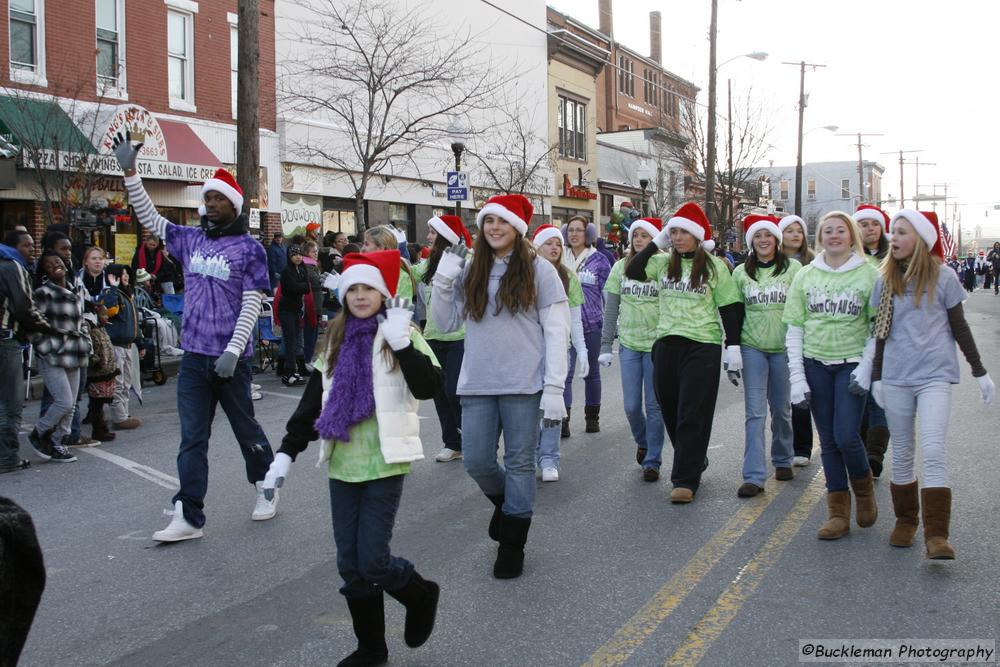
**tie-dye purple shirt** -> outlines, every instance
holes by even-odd
[[[181,263],[184,272],[185,292],[181,337],[181,347],[188,352],[218,357],[222,354],[232,337],[241,309],[243,291],[264,290],[270,289],[266,252],[260,243],[248,235],[224,236],[214,239],[208,237],[200,228],[168,225],[165,242],[168,252]],[[243,354],[244,359],[252,355],[252,337]]]

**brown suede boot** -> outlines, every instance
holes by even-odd
[[[585,407],[585,433],[596,433],[600,432],[599,419],[600,409],[601,405],[589,405]]]
[[[896,523],[889,539],[891,545],[897,547],[911,547],[919,524],[919,505],[918,484],[916,480],[908,484],[898,485],[893,483],[890,487],[894,511],[896,518]]]
[[[870,470],[865,477],[850,479],[850,484],[853,491],[857,505],[856,508],[856,521],[859,527],[869,527],[875,524],[878,514],[874,491],[874,480]]]
[[[873,426],[868,429],[865,444],[867,455],[873,476],[879,478],[883,470],[884,458],[889,442],[890,434],[888,428],[881,426]]]
[[[827,492],[828,520],[822,525],[817,534],[818,538],[824,540],[833,540],[841,538],[849,532],[851,501],[851,495],[848,490]]]
[[[921,488],[921,502],[922,508],[926,549],[926,557],[930,559],[949,560],[955,559],[955,551],[948,541],[951,505],[951,489],[946,487]]]

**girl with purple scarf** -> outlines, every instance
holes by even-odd
[[[433,398],[442,388],[443,376],[437,361],[418,329],[411,324],[410,301],[395,296],[400,272],[400,256],[397,250],[345,255],[338,286],[345,307],[331,323],[300,403],[287,424],[287,433],[262,486],[272,498],[288,474],[292,460],[318,437],[321,442],[319,465],[327,466],[338,571],[345,582],[340,591],[347,600],[359,648],[338,664],[342,666],[383,664],[388,658],[385,633],[383,590],[406,607],[404,638],[409,647],[420,647],[432,633],[439,596],[439,585],[420,576],[409,561],[391,554],[389,545],[406,474],[412,462],[423,459],[417,413],[418,401]]]

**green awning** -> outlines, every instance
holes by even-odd
[[[53,101],[20,96],[0,95],[0,140],[0,147],[6,142],[18,149],[33,152],[46,150],[70,153],[93,155],[97,153],[93,145],[60,106]]]

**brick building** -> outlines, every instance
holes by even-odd
[[[199,224],[200,184],[220,165],[235,170],[237,0],[0,0],[6,19],[0,26],[0,51],[9,55],[0,68],[0,136],[18,156],[9,178],[0,178],[0,226],[4,231],[22,223],[39,239],[47,220],[45,201],[53,201],[56,217],[76,223],[74,234],[107,247],[118,261],[128,261],[141,230],[129,212],[120,173],[110,148],[115,131],[137,127],[147,134],[137,167],[153,200],[163,214],[177,224]],[[280,226],[280,169],[275,114],[274,0],[260,0],[261,184],[259,193],[244,193],[261,212],[261,234]]]

